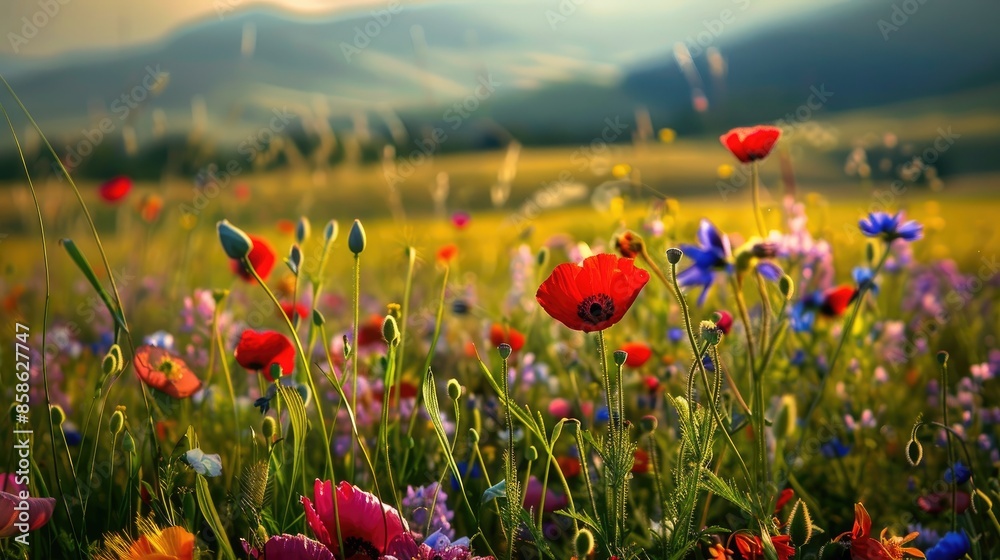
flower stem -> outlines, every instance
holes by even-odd
[[[353,326],[353,334],[351,352],[352,373],[353,381],[351,401],[351,410],[357,410],[358,376],[358,342],[360,326],[359,327],[360,298],[360,253],[354,253],[354,267],[353,314],[354,319]],[[354,444],[352,443],[350,470],[350,477],[353,482],[355,471],[355,453]],[[373,471],[373,476],[376,476]]]
[[[752,200],[755,217],[757,224],[759,235],[763,238],[767,238],[767,231],[764,218],[760,206],[759,170],[757,161],[751,162],[751,178]]]
[[[952,497],[951,506],[951,531],[957,531],[957,476],[955,465],[955,453],[952,440],[952,435],[950,430],[945,430],[949,464],[951,471],[951,477],[950,488]],[[940,396],[942,411],[942,422],[944,426],[949,426],[948,407],[947,401],[948,387],[948,368],[946,360],[941,366],[941,379]]]

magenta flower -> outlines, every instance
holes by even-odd
[[[13,474],[0,473],[0,538],[9,537],[38,529],[44,526],[52,517],[55,505],[55,498],[48,498],[30,497],[27,486],[18,483],[18,478]]]
[[[377,497],[343,481],[338,485],[335,495],[331,482],[316,480],[314,484],[314,502],[302,497],[307,522],[318,540],[338,557],[352,558],[357,555],[377,557],[385,553],[388,546],[395,538],[410,531],[408,525],[396,509],[381,502]],[[338,513],[339,517],[340,540],[345,547],[342,555],[338,543]],[[336,511],[333,505],[336,498]]]

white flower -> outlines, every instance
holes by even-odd
[[[187,451],[185,455],[186,462],[198,473],[205,476],[212,477],[219,476],[222,471],[221,457],[217,454],[206,454],[198,448]]]

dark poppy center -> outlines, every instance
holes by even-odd
[[[362,538],[355,536],[343,539],[344,551],[344,557],[350,560],[360,560],[365,559],[378,560],[380,555],[378,550],[373,544]]]
[[[586,297],[578,306],[578,315],[582,320],[591,324],[598,324],[609,320],[613,317],[615,310],[614,303],[610,296],[602,293]]]

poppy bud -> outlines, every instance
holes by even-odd
[[[936,354],[937,361],[940,365],[946,367],[948,363],[949,357],[949,353],[945,351],[941,351]]]
[[[468,436],[470,444],[474,445],[479,442],[480,438],[478,431],[474,428],[470,428]]]
[[[786,274],[781,277],[779,281],[779,289],[785,298],[790,301],[794,294],[794,284],[790,276]]]
[[[344,335],[342,341],[343,339],[343,356],[346,361],[350,356],[352,351],[352,347],[348,338],[347,335]]]
[[[113,436],[117,436],[122,430],[124,425],[124,415],[121,409],[115,411],[112,415],[110,419],[109,426],[110,431]]]
[[[911,466],[916,466],[921,463],[923,456],[923,451],[922,444],[914,438],[911,438],[907,444],[905,450],[905,455],[907,460]]]
[[[617,250],[624,258],[634,258],[643,252],[643,239],[632,231],[626,231],[616,238],[615,243]]]
[[[221,303],[225,298],[229,296],[230,291],[226,289],[217,289],[212,291],[212,295],[213,301],[217,304]]]
[[[247,234],[226,220],[223,220],[217,223],[217,230],[222,247],[229,258],[239,260],[248,256],[253,248],[253,243]]]
[[[348,242],[349,250],[356,255],[360,255],[364,250],[366,246],[366,236],[364,228],[360,221],[356,219],[353,223],[352,227],[349,233]]]
[[[276,363],[272,363],[270,367],[270,374],[272,378],[276,380],[280,378],[283,373],[282,369],[280,365]]]
[[[733,323],[733,318],[732,314],[726,311],[718,311],[713,314],[713,321],[717,327],[721,330],[723,335],[727,335],[730,333]]]
[[[302,216],[297,223],[295,232],[295,236],[297,243],[301,244],[308,238],[311,232],[311,226],[308,217]]]
[[[312,318],[313,324],[317,327],[322,327],[325,323],[325,319],[321,312],[317,309],[312,309]]]
[[[129,431],[126,431],[122,441],[122,449],[129,453],[135,453],[136,450],[134,438]]]
[[[106,355],[102,363],[102,368],[105,375],[110,375],[121,370],[123,366],[123,359],[120,347],[116,344],[113,344]]]
[[[575,537],[575,547],[578,554],[585,557],[589,556],[594,552],[595,542],[593,534],[587,529],[580,529]]]
[[[700,333],[702,341],[706,342],[711,345],[714,346],[718,345],[721,341],[723,333],[721,328],[719,328],[713,321],[702,321],[700,324]]]
[[[415,261],[416,255],[416,251],[414,247],[408,245],[404,251],[404,253],[410,266],[412,266]]]
[[[383,338],[390,347],[398,346],[400,342],[400,332],[395,318],[391,314],[386,316],[382,323],[381,329]]]
[[[325,243],[328,244],[333,243],[336,239],[338,235],[339,231],[339,226],[337,220],[331,220],[326,226],[324,230],[324,235]]]
[[[65,412],[60,405],[57,404],[50,407],[50,412],[52,423],[57,427],[61,427],[66,418]]]
[[[869,264],[873,263],[875,254],[875,249],[873,241],[869,241],[866,245],[866,259]]]
[[[511,354],[513,348],[507,343],[501,343],[498,347],[499,353],[502,359],[507,360]]]
[[[678,248],[669,248],[666,252],[667,259],[669,263],[674,265],[678,264],[683,256],[683,251]]]
[[[447,391],[450,398],[457,401],[461,396],[462,388],[459,382],[455,379],[450,379],[447,384]]]
[[[549,260],[550,252],[548,247],[542,247],[539,251],[536,256],[536,260],[537,264],[540,268],[545,267]]]
[[[268,416],[263,419],[261,427],[262,433],[265,438],[268,442],[272,442],[277,432],[277,425],[275,419],[272,417]]]
[[[621,366],[624,364],[629,354],[623,350],[616,350],[613,354],[613,358],[617,366]]]
[[[302,253],[298,244],[293,244],[291,247],[287,264],[292,273],[298,276],[302,258]]]
[[[538,458],[538,454],[537,449],[533,446],[529,446],[526,453],[526,459],[531,462],[535,462]]]
[[[655,416],[651,415],[644,415],[640,420],[640,426],[644,432],[648,433],[652,433],[657,429],[658,425],[658,420]]]

